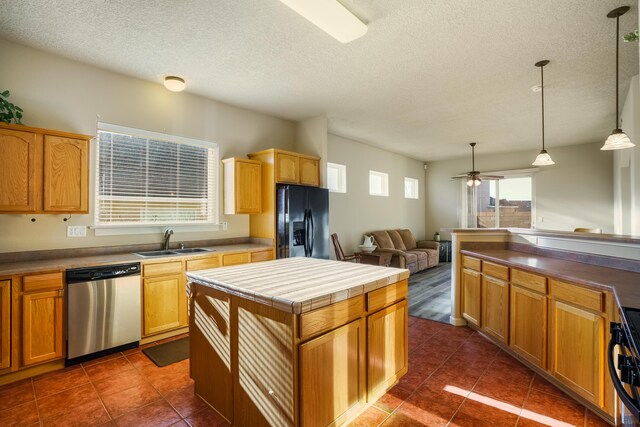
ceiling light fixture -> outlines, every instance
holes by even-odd
[[[627,135],[619,127],[619,76],[619,17],[623,15],[630,10],[630,6],[624,6],[615,9],[608,13],[607,18],[616,18],[616,124],[615,128],[606,140],[604,145],[601,148],[601,150],[614,150],[627,148],[631,148],[635,146]]]
[[[336,0],[279,0],[315,25],[342,43],[348,43],[364,35],[367,31],[367,26]]]
[[[476,171],[475,168],[475,146],[476,144],[477,143],[473,142],[469,144],[472,148],[472,169],[473,170],[468,173],[468,178],[466,184],[466,185],[470,187],[474,186],[478,187],[481,183],[481,179],[479,177],[480,172]]]
[[[180,92],[184,90],[186,86],[185,81],[185,80],[179,77],[175,76],[166,76],[164,82],[164,86],[169,90],[173,92]]]
[[[537,166],[544,166],[556,164],[555,163],[547,152],[545,148],[545,125],[544,102],[544,84],[543,69],[549,62],[549,60],[543,60],[536,63],[535,66],[540,68],[541,74],[541,98],[542,112],[541,116],[542,126],[542,149],[536,158],[532,165]]]

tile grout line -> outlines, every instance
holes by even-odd
[[[92,388],[96,394],[100,402],[100,403],[107,414],[109,418],[110,421],[114,421],[115,423],[115,419],[111,414],[107,408],[101,396],[98,392],[90,376],[86,372],[84,364],[81,364],[81,368],[87,377]]]
[[[533,383],[535,380],[537,374],[534,371],[534,375],[530,381],[527,394],[523,403],[519,414],[516,421],[516,427],[522,417],[522,414],[524,410],[533,389]]]
[[[41,417],[40,412],[38,401],[36,394],[34,380],[33,382],[33,377],[29,377],[32,388],[34,401],[36,406],[36,412],[38,417],[38,421],[39,425],[43,425],[43,421]]]

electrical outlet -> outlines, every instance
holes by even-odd
[[[67,237],[86,237],[87,227],[85,226],[68,226],[67,229]]]
[[[228,222],[224,221],[226,222],[222,222],[222,227],[223,231],[229,230],[228,229]]]
[[[543,223],[544,219],[544,217],[540,216],[538,218],[538,223]]]

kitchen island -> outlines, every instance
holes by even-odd
[[[396,383],[407,371],[408,341],[408,270],[306,258],[289,258],[255,264],[188,272],[190,303],[191,375],[195,382],[195,392],[233,425],[240,426],[276,425],[281,426],[341,425],[355,417]]]

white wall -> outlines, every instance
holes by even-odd
[[[432,238],[425,235],[425,186],[423,162],[383,150],[352,140],[330,134],[328,134],[328,162],[346,165],[347,175],[347,193],[330,193],[330,233],[337,233],[342,247],[345,253],[353,253],[362,242],[364,233],[383,229],[406,228],[411,229],[417,239]],[[389,197],[369,196],[369,170],[389,173]],[[404,199],[404,181],[405,177],[419,179],[420,199]],[[331,253],[332,259],[334,255],[332,247]]]
[[[616,234],[635,235],[640,236],[640,91],[639,76],[635,75],[632,79],[621,113],[621,124],[622,128],[636,146],[630,149],[616,150],[614,155],[614,230]]]
[[[25,110],[23,122],[27,125],[92,135],[96,134],[96,115],[101,121],[159,132],[213,141],[220,145],[220,158],[245,155],[250,152],[273,147],[292,150],[297,126],[292,122],[186,93],[171,93],[160,84],[130,77],[50,54],[0,39],[0,90],[11,90],[11,101]],[[94,236],[90,229],[86,238],[66,238],[66,225],[92,225],[93,206],[91,202],[90,215],[73,215],[68,222],[63,222],[64,215],[0,215],[0,252],[160,242],[162,233],[118,236]],[[249,236],[248,215],[221,216],[221,220],[229,223],[229,230],[192,233],[176,231],[173,240],[180,241]],[[96,154],[92,150],[92,166]],[[30,222],[31,217],[38,219],[35,223]],[[93,201],[93,174],[91,188]]]
[[[536,228],[542,229],[571,231],[576,227],[600,228],[606,233],[613,232],[613,167],[612,153],[599,150],[603,142],[552,148],[548,150],[556,164],[552,166],[541,167],[534,177],[534,190],[536,219],[542,217],[544,222],[536,224]],[[470,170],[471,158],[467,157],[428,163],[426,183],[427,197],[426,217],[427,225],[426,233],[429,235],[442,228],[460,228],[459,217],[461,194],[461,180],[452,180],[450,177]],[[532,168],[531,163],[536,157],[538,150],[487,155],[476,154],[476,169],[485,172]]]

